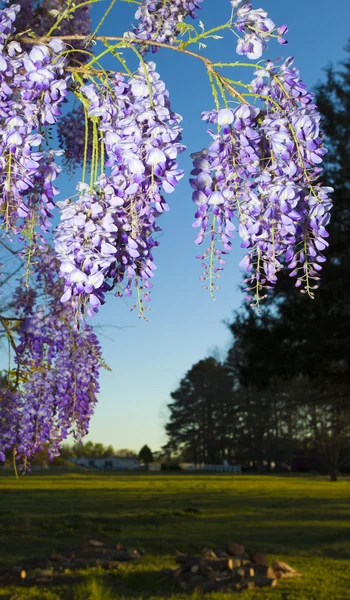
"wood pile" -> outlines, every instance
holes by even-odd
[[[5,567],[0,569],[0,584],[17,584],[21,583],[25,585],[44,584],[56,584],[71,583],[79,579],[74,572],[83,569],[95,567],[99,567],[107,570],[114,570],[118,568],[120,563],[130,563],[142,555],[144,551],[135,549],[128,549],[121,544],[117,544],[113,547],[109,547],[102,542],[97,540],[89,540],[88,544],[79,551],[72,553],[68,556],[53,553],[49,559],[40,559],[32,558],[23,565],[11,567]]]
[[[162,575],[166,578],[170,578],[185,591],[191,592],[195,590],[202,593],[217,591],[238,592],[259,587],[276,587],[279,579],[299,577],[302,575],[283,561],[275,561],[269,566],[267,556],[261,553],[248,554],[242,545],[232,542],[227,545],[227,550],[203,548],[200,556],[177,553],[176,559],[177,567],[173,569],[162,569]]]

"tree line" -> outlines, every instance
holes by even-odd
[[[32,463],[33,466],[73,466],[75,459],[81,458],[92,459],[117,457],[122,458],[138,459],[147,469],[154,459],[154,454],[148,446],[144,445],[139,452],[132,449],[126,448],[115,450],[112,445],[105,445],[100,442],[95,442],[89,441],[84,443],[64,444],[61,448],[60,455],[51,460],[49,458],[48,451],[48,447],[44,446],[36,455]],[[6,459],[7,464],[10,465],[12,460],[11,454],[7,452]]]
[[[220,463],[227,460],[258,470],[271,468],[328,471],[334,481],[339,471],[350,471],[350,294],[350,165],[350,55],[338,68],[331,66],[326,69],[325,81],[316,87],[316,100],[323,117],[323,126],[329,151],[326,157],[323,181],[334,188],[334,206],[330,229],[329,248],[320,286],[313,301],[291,288],[287,273],[270,293],[270,302],[257,313],[255,309],[241,308],[227,324],[233,336],[233,341],[224,361],[209,357],[192,366],[171,396],[168,421],[165,428],[168,438],[165,451],[195,463]]]

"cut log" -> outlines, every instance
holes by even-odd
[[[196,585],[195,590],[201,593],[206,593],[218,590],[220,589],[220,582],[214,581],[205,581]]]
[[[294,571],[295,572],[287,572],[280,570],[276,569],[274,570],[276,579],[284,579],[291,578],[302,577],[302,574],[298,572]]]
[[[266,554],[260,553],[254,553],[252,557],[253,562],[259,565],[269,566],[268,565],[268,558]]]
[[[71,561],[70,568],[72,569],[76,569],[94,567],[101,567],[105,569],[116,568],[120,567],[118,561],[110,561],[106,559],[98,558],[76,558]]]
[[[252,580],[248,579],[247,582],[252,582],[257,587],[275,587],[279,584],[278,583],[277,579],[267,578],[269,577],[258,576],[256,576],[251,579]]]
[[[256,565],[249,560],[243,559],[239,561],[241,563],[241,567],[245,569],[246,570],[250,568],[254,568]]]
[[[219,548],[215,548],[214,553],[215,551],[216,557],[221,558],[230,558],[230,555],[226,552]]]
[[[71,559],[69,559],[67,557],[57,554],[58,553],[53,553],[51,556],[51,560],[55,562],[59,562],[66,563]]]
[[[239,584],[238,584],[240,587],[238,591],[249,591],[255,588],[255,584],[253,580],[251,581],[245,580]]]
[[[200,564],[199,567],[200,574],[206,578],[211,580],[215,579],[216,575],[215,571],[210,567],[204,564]]]
[[[231,582],[233,582],[238,583],[243,581],[245,577],[245,574],[243,570],[241,569],[235,569],[229,573],[229,577]]]
[[[177,564],[190,564],[192,565],[197,564],[201,561],[200,557],[196,557],[191,555],[182,554],[178,554],[175,559]]]
[[[106,544],[104,542],[96,540],[89,540],[88,543],[90,546],[95,547],[102,547]]]
[[[286,563],[282,562],[283,561],[276,560],[272,565],[274,569],[283,571],[284,572],[296,573],[296,570]]]
[[[213,559],[217,558],[217,555],[212,549],[208,548],[203,548],[201,551],[201,556],[204,558],[209,559]]]
[[[272,567],[268,567],[266,571],[265,576],[272,579],[278,579],[276,572],[276,570]]]
[[[255,574],[259,576],[267,576],[268,569],[271,568],[272,570],[272,568],[265,565],[253,563],[253,567],[255,571]]]
[[[222,559],[216,558],[218,559],[207,559],[203,560],[203,564],[208,567],[209,567],[215,571],[221,571],[229,569],[230,570],[234,568],[234,561],[230,559],[225,559],[227,558]]]
[[[42,577],[52,577],[54,574],[54,570],[52,569],[41,569],[37,574],[37,576]]]
[[[115,545],[115,549],[118,551],[125,551],[126,549],[124,545],[120,543],[118,543]]]
[[[127,562],[132,561],[140,557],[140,556],[137,550],[130,550],[132,551],[124,550],[117,550],[112,548],[100,547],[93,547],[89,548],[85,548],[82,553],[85,558],[103,558],[116,561],[123,562]]]
[[[243,545],[237,543],[231,542],[230,542],[227,547],[227,550],[229,554],[234,555],[240,555],[245,554],[245,549]]]
[[[35,577],[34,580],[35,584],[47,584],[52,582],[52,578],[48,577],[42,577],[38,576],[40,577]]]
[[[203,582],[204,581],[202,576],[200,575],[195,575],[191,577],[189,581],[190,584],[195,586]]]

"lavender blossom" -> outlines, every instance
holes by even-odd
[[[239,235],[242,239],[242,247],[248,250],[240,265],[248,272],[247,280],[250,300],[257,302],[266,295],[266,290],[277,281],[278,273],[286,263],[291,270],[291,276],[296,276],[296,286],[311,297],[318,286],[319,274],[325,259],[322,251],[328,246],[326,226],[329,222],[332,204],[328,196],[333,190],[317,182],[321,170],[320,166],[325,152],[320,131],[320,116],[310,94],[300,79],[299,71],[292,66],[292,59],[287,59],[280,67],[268,62],[265,68],[258,68],[250,87],[264,103],[266,108],[254,108],[244,104],[232,110],[228,108],[203,113],[202,119],[221,126],[220,134],[209,133],[214,140],[208,149],[194,156],[194,179],[189,181],[194,189],[193,199],[197,207],[194,226],[200,228],[196,241],[199,245],[208,237],[210,246],[200,258],[205,261],[203,280],[209,280],[209,289],[213,293],[215,280],[220,274],[224,261],[222,255],[230,251],[232,234],[237,219]],[[221,241],[222,249],[217,248],[217,241]]]
[[[188,17],[195,19],[197,18],[196,10],[201,8],[200,4],[204,0],[142,0],[140,5],[135,14],[136,20],[140,22],[133,28],[132,32],[127,32],[124,36],[165,43],[174,44],[178,34],[177,26],[181,23]],[[149,49],[148,45],[142,44],[140,51],[144,54]],[[159,48],[151,45],[152,52],[157,52]]]
[[[23,230],[29,223],[33,224],[38,220],[45,232],[49,229],[53,206],[53,198],[58,192],[53,183],[60,170],[55,161],[55,156],[61,152],[43,150],[45,126],[54,124],[61,114],[60,106],[68,94],[67,82],[68,78],[65,71],[66,64],[62,53],[64,46],[60,40],[52,40],[48,46],[34,44],[29,53],[23,52],[19,42],[9,42],[4,46],[10,35],[14,33],[14,24],[19,7],[15,5],[0,12],[0,29],[3,33],[0,42],[0,99],[2,115],[2,126],[0,132],[0,180],[3,190],[0,204],[3,220],[7,230],[14,231]],[[31,225],[30,235],[33,240],[35,226]]]
[[[237,9],[235,15],[236,19],[234,25],[239,32],[244,34],[244,38],[239,38],[236,51],[240,55],[245,55],[254,60],[260,58],[267,45],[271,38],[276,38],[280,44],[286,44],[287,42],[283,36],[289,31],[286,25],[276,27],[275,23],[269,18],[267,12],[262,9],[253,9],[250,0],[230,0],[234,10]]]
[[[127,81],[121,76],[116,76],[104,93],[98,93],[92,84],[81,89],[90,104],[89,116],[101,119],[98,126],[103,139],[108,159],[106,165],[111,172],[100,177],[92,188],[85,185],[79,185],[80,197],[78,201],[67,200],[59,205],[62,211],[61,222],[55,233],[55,248],[61,264],[60,272],[65,279],[66,286],[63,301],[72,300],[83,308],[88,300],[94,312],[104,300],[105,292],[113,288],[117,288],[117,294],[130,296],[135,287],[141,292],[144,300],[149,301],[149,292],[156,267],[153,260],[153,250],[158,244],[153,235],[160,230],[157,224],[158,217],[168,208],[163,196],[163,191],[171,194],[184,172],[178,169],[177,157],[184,149],[181,140],[180,116],[172,112],[166,88],[156,72],[154,63],[146,63],[147,78],[144,65],[140,66],[138,76]]]
[[[37,3],[32,0],[11,0],[5,4],[12,7],[16,5],[20,7],[20,11],[17,15],[15,25],[17,33],[25,32],[29,30],[35,33],[38,37],[46,35],[66,8],[66,3],[62,0],[40,0]],[[52,35],[57,36],[64,36],[77,34],[86,36],[87,41],[91,31],[90,7],[87,5],[78,8],[72,13],[61,20],[58,28],[53,31]],[[83,41],[73,41],[69,46],[77,51],[67,55],[67,62],[73,66],[77,66],[88,61],[90,57],[91,45],[87,44]],[[29,52],[31,48],[27,45],[23,45],[24,49]]]
[[[62,293],[62,283],[57,277],[57,260],[48,247],[42,249],[35,264],[36,289],[40,289],[45,292],[48,302],[45,306],[38,304],[38,291],[19,288],[16,293],[17,305],[17,315],[21,324],[19,328],[19,342],[16,349],[16,359],[19,385],[14,389],[2,390],[0,402],[0,459],[4,458],[6,451],[14,450],[17,460],[26,463],[44,446],[48,446],[51,459],[58,454],[61,443],[72,433],[78,441],[87,433],[99,389],[98,378],[101,361],[101,353],[98,341],[89,326],[85,325],[78,330],[75,325],[75,308],[69,303],[62,304],[58,301]]]

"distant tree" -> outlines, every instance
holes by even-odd
[[[92,441],[88,441],[87,443],[81,445],[82,454],[81,455],[89,458],[93,458],[95,456],[94,452],[95,448],[94,449],[94,444]]]
[[[169,422],[165,425],[169,441],[164,450],[169,453],[181,454],[186,461],[196,463],[215,464],[231,457],[234,445],[235,409],[232,399],[232,381],[228,374],[228,369],[211,357],[196,363],[187,373],[181,381],[177,390],[171,393],[172,401],[168,406],[170,413]]]
[[[89,458],[101,458],[115,455],[114,454],[114,448],[110,445],[105,448],[104,444],[99,442],[95,443],[91,441],[84,443],[77,443],[72,446],[66,445],[62,446],[62,452],[67,459],[84,457]]]
[[[147,469],[148,471],[149,467],[149,463],[150,465],[153,461],[153,454],[150,448],[146,445],[144,445],[141,449],[139,453],[138,458],[141,462],[143,462]]]
[[[104,453],[104,457],[110,457],[115,455],[115,451],[113,446],[112,445],[108,445],[105,449]]]
[[[137,458],[137,454],[135,450],[129,449],[127,449],[123,448],[125,449],[120,449],[116,451],[116,455],[120,457],[129,458]]]
[[[105,456],[106,450],[103,444],[101,443],[95,443],[92,452],[94,457],[99,458],[101,458]]]

